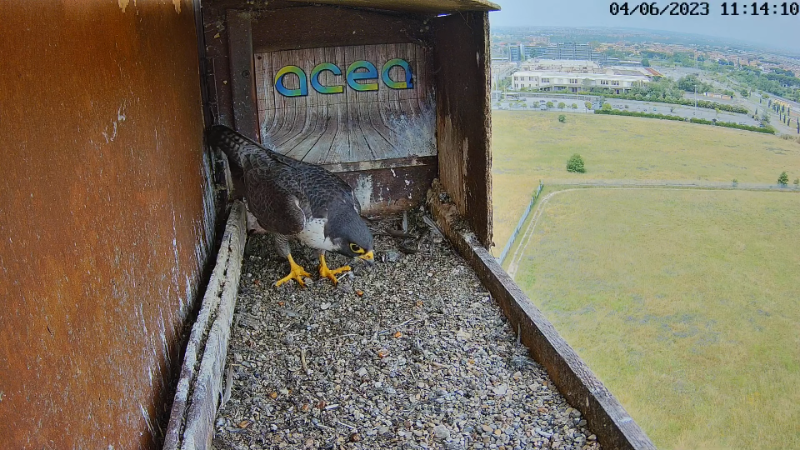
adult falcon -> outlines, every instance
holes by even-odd
[[[326,264],[325,251],[333,251],[349,257],[357,257],[370,264],[374,263],[373,236],[360,216],[360,205],[353,193],[352,188],[339,178],[321,167],[290,158],[268,149],[224,125],[215,125],[207,132],[207,141],[211,147],[223,151],[243,172],[244,189],[249,209],[261,227],[274,234],[277,251],[290,262],[290,274],[274,283],[278,286],[293,279],[305,287],[303,277],[310,275],[294,261],[290,252],[289,239],[296,239],[308,246],[318,250],[320,262],[319,271],[321,276],[337,283],[335,275],[352,269],[347,265],[331,271]]]

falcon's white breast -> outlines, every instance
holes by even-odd
[[[330,239],[324,235],[324,230],[327,219],[318,218],[314,218],[310,220],[306,220],[303,230],[294,236],[306,245],[313,248],[326,250],[327,251],[334,251],[334,244]]]

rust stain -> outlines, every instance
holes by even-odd
[[[0,79],[0,124],[4,130],[0,192],[0,402],[0,448],[158,448],[170,401],[169,382],[180,367],[178,341],[198,290],[213,228],[213,209],[208,182],[210,167],[202,152],[202,119],[195,26],[193,14],[175,14],[180,5],[158,2],[133,3],[137,14],[123,14],[130,2],[63,2],[0,2],[4,33],[0,45],[4,74]]]

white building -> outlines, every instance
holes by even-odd
[[[650,77],[639,71],[606,69],[598,72],[573,72],[541,70],[517,71],[512,76],[511,89],[520,90],[524,88],[541,91],[553,91],[572,92],[587,91],[594,87],[607,88],[618,94],[628,92],[634,87],[650,81]]]
[[[600,70],[600,65],[595,62],[587,60],[559,60],[536,58],[521,63],[519,67],[521,71],[547,71],[570,72],[595,72]]]

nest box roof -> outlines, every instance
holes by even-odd
[[[465,11],[493,11],[500,10],[500,6],[487,0],[289,0],[300,3],[312,3],[365,8],[406,12],[425,13],[451,13]]]

